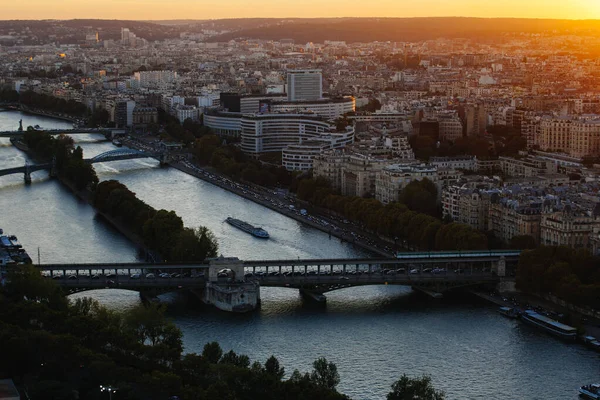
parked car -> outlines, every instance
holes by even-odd
[[[145,275],[146,279],[154,279],[155,277],[156,276],[152,273],[149,273]]]
[[[141,277],[142,276],[138,273],[130,275],[130,279],[140,279]]]

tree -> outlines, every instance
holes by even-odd
[[[270,358],[266,360],[264,368],[265,372],[276,378],[277,380],[281,380],[285,374],[285,371],[283,367],[281,367],[277,358],[273,356],[270,357]]]
[[[536,243],[534,238],[530,235],[519,235],[512,237],[510,241],[510,245],[509,245],[511,249],[517,249],[521,250],[528,249],[532,249],[536,248]]]
[[[446,398],[444,392],[435,390],[431,383],[431,378],[427,376],[424,376],[420,378],[410,378],[404,374],[399,380],[392,384],[392,391],[387,396],[387,400],[442,400]]]
[[[202,356],[205,359],[209,362],[213,364],[217,364],[220,360],[222,356],[223,352],[220,346],[217,342],[206,343],[203,349]]]
[[[313,362],[313,370],[310,375],[311,381],[315,383],[320,386],[333,390],[339,384],[340,380],[339,374],[337,370],[337,366],[333,363],[328,362],[323,356]]]

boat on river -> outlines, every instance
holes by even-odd
[[[543,330],[553,335],[562,339],[573,341],[577,338],[577,329],[573,327],[566,325],[540,314],[532,310],[527,310],[521,314],[521,319],[528,324]]]
[[[600,399],[600,385],[599,383],[595,383],[593,384],[585,385],[580,387],[579,390],[580,395],[584,397],[584,398],[597,400]]]
[[[267,231],[262,228],[254,226],[238,219],[233,218],[229,216],[226,220],[227,223],[254,236],[258,238],[268,239],[269,235]]]
[[[514,319],[518,318],[519,317],[519,313],[516,309],[509,307],[500,307],[498,311],[501,314],[509,318]]]

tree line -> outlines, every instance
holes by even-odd
[[[434,216],[431,198],[435,199],[435,186],[426,180],[408,185],[399,195],[407,204],[395,202],[384,205],[376,199],[353,196],[344,196],[336,193],[325,178],[299,179],[296,195],[300,199],[334,212],[346,218],[356,221],[364,228],[380,235],[405,241],[410,245],[425,250],[476,250],[488,248],[488,242],[485,234],[467,225],[458,223],[444,223]],[[424,203],[419,203],[419,199],[425,199]],[[433,212],[433,216],[422,211]]]
[[[600,257],[591,255],[586,249],[575,249],[564,247],[542,247],[526,251],[521,254],[517,271],[516,282],[518,288],[525,292],[543,296],[548,294],[552,294],[570,303],[599,310],[600,306]]]
[[[165,261],[193,262],[201,262],[207,258],[217,256],[218,244],[212,232],[207,228],[202,226],[195,229],[184,227],[182,219],[174,211],[156,210],[141,200],[123,184],[114,180],[110,180],[99,183],[94,193],[93,203],[98,209],[119,220],[129,229],[141,237],[147,247],[160,253]]]
[[[100,391],[100,386],[109,386],[117,390],[111,397],[115,400],[160,400],[177,398],[183,400],[250,399],[340,400],[349,398],[335,390],[340,381],[336,365],[322,358],[316,360],[311,371],[302,373],[295,369],[286,380],[285,369],[273,355],[263,363],[232,351],[224,352],[217,342],[206,343],[201,354],[183,352],[182,331],[166,317],[164,305],[139,306],[125,312],[113,312],[88,297],[70,301],[55,282],[42,276],[34,266],[19,266],[8,272],[6,285],[0,286],[0,340],[3,344],[3,352],[0,358],[0,376],[12,378],[21,390],[25,389],[31,400],[98,400],[107,398],[107,394]],[[392,387],[387,400],[415,399],[442,400],[445,394],[434,389],[428,377],[411,379],[404,375]]]
[[[283,167],[250,158],[237,147],[232,144],[224,144],[223,139],[213,134],[203,136],[195,142],[193,151],[197,161],[202,165],[209,165],[213,167],[221,173],[235,180],[242,180],[263,186],[273,187],[277,186],[290,187],[294,180],[294,175]]]

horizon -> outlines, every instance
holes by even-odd
[[[251,4],[242,0],[230,0],[227,4],[219,3],[207,4],[203,1],[187,0],[176,0],[172,3],[162,3],[157,0],[106,0],[100,9],[97,2],[72,0],[49,1],[45,0],[33,0],[26,2],[16,2],[3,7],[4,20],[46,20],[101,19],[143,21],[243,19],[256,18],[272,18],[277,19],[296,18],[450,18],[494,18],[558,19],[567,20],[593,20],[600,19],[600,2],[596,0],[531,0],[524,2],[517,0],[505,0],[502,5],[490,0],[399,0],[377,0],[366,6],[340,0],[331,0],[325,4],[316,0],[305,0],[300,8],[294,1],[284,5],[274,0],[257,0]],[[352,15],[339,15],[341,10]]]
[[[71,21],[75,20],[108,21],[123,21],[146,22],[173,21],[208,21],[231,20],[253,20],[257,19],[274,20],[290,19],[305,20],[309,20],[352,19],[457,19],[461,18],[468,19],[483,19],[498,20],[502,19],[527,20],[564,21],[600,21],[600,15],[596,18],[557,18],[535,17],[490,17],[451,15],[443,16],[344,16],[335,16],[329,17],[325,16],[315,17],[297,17],[293,16],[275,17],[229,17],[207,18],[178,18],[146,19],[124,18],[107,18],[85,17],[61,18],[32,18],[26,19],[20,18],[4,19],[0,19],[0,21]]]

